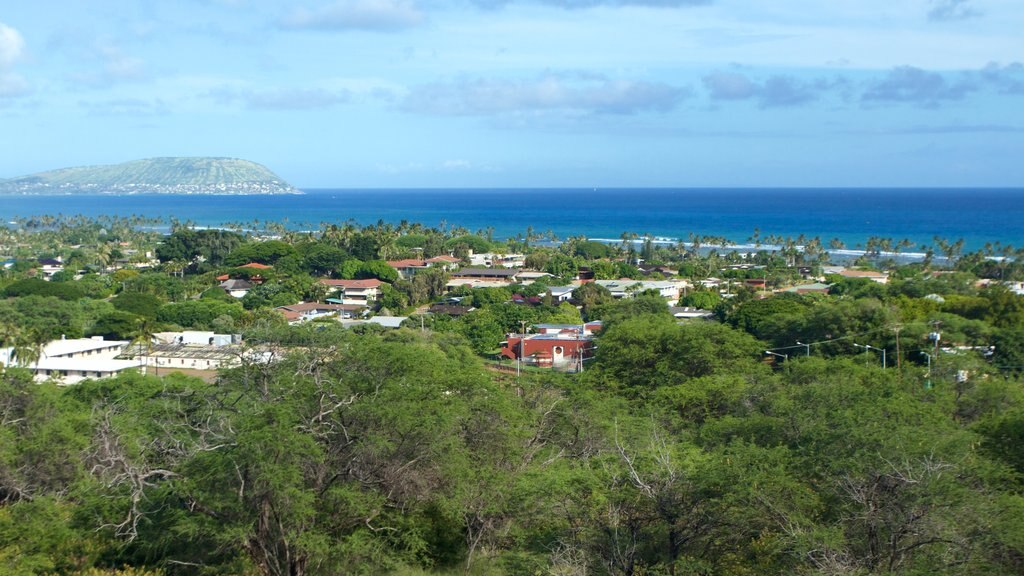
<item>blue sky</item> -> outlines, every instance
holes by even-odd
[[[147,0],[9,2],[0,12],[0,179],[65,166],[104,164],[155,156],[231,156],[259,161],[299,187],[774,186],[1024,186],[1024,3],[1019,0],[502,0]]]

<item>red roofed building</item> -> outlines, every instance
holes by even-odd
[[[442,255],[423,260],[424,259],[407,259],[388,261],[387,264],[396,270],[402,279],[409,279],[418,272],[425,269],[437,266],[448,270],[453,268],[459,264],[461,260],[452,256]]]
[[[259,263],[252,262],[237,267],[240,268],[248,268],[253,269],[264,270],[273,268],[272,266]]]
[[[593,357],[594,343],[590,336],[581,336],[576,332],[559,332],[555,333],[519,335],[509,335],[506,341],[502,343],[501,355],[512,360],[518,359],[525,364],[541,367],[549,367],[569,371],[580,371],[584,361]]]
[[[366,307],[358,305],[345,305],[326,303],[304,302],[302,303],[286,306],[282,306],[275,309],[284,315],[289,323],[296,323],[308,321],[317,318],[336,314],[340,318],[352,318],[357,316]]]
[[[440,255],[425,260],[426,263],[431,264],[449,266],[459,265],[462,261],[461,259],[453,256],[447,255]]]
[[[349,280],[321,279],[319,283],[337,291],[337,297],[328,299],[329,302],[346,305],[358,305],[369,306],[380,297],[380,286],[384,283],[377,279]]]

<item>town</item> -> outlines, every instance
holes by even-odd
[[[852,257],[837,258],[816,238],[751,238],[741,250],[722,238],[691,236],[681,243],[625,232],[619,242],[527,232],[506,240],[455,226],[323,224],[317,231],[231,226],[203,229],[175,221],[168,231],[149,219],[58,217],[20,219],[0,228],[0,549],[49,572],[155,568],[174,575],[201,565],[213,573],[297,574],[316,561],[339,573],[348,562],[384,573],[475,573],[637,574],[652,570],[718,573],[745,562],[764,573],[918,573],[971,567],[1012,574],[1024,561],[1018,535],[1024,357],[1024,271],[1020,252],[1007,245],[965,252],[962,243],[941,239],[909,258],[906,243],[874,237]],[[28,543],[6,536],[28,521],[41,532]]]

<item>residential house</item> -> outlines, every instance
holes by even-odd
[[[548,287],[547,292],[551,294],[552,300],[555,304],[571,300],[573,291],[577,288],[574,286],[562,286],[558,287]]]
[[[273,266],[263,264],[261,263],[251,262],[246,264],[238,266],[237,268],[241,268],[257,270],[265,270],[272,269]]]
[[[577,332],[557,332],[552,333],[511,335],[502,343],[500,353],[503,357],[519,361],[527,365],[569,371],[580,371],[585,361],[593,358],[594,342],[591,336],[581,335]]]
[[[328,279],[322,279],[318,282],[338,292],[338,297],[328,299],[329,303],[348,305],[359,305],[369,307],[378,300],[381,295],[380,287],[384,283],[377,279],[346,280]]]
[[[463,286],[467,285],[472,286],[479,283],[485,283],[500,286],[506,286],[518,282],[519,269],[468,268],[463,269],[452,273],[452,279],[449,283],[449,286]]]
[[[793,292],[799,294],[829,294],[829,285],[824,283],[817,282],[815,283],[803,284],[794,286],[786,289],[785,292]]]
[[[493,267],[520,268],[525,267],[525,254],[506,254],[486,253],[476,254],[470,252],[468,258],[471,266],[478,267]]]
[[[603,322],[598,320],[585,323],[581,325],[577,324],[536,324],[531,327],[537,334],[562,334],[591,336],[603,329]]]
[[[461,260],[453,256],[442,255],[426,259],[405,259],[390,261],[386,263],[399,273],[400,278],[407,280],[412,278],[418,272],[430,268],[438,267],[448,271],[458,266]]]
[[[64,270],[64,266],[61,258],[58,257],[54,259],[39,259],[38,262],[39,267],[38,270],[44,280],[50,280],[55,274]]]
[[[517,277],[518,283],[526,285],[534,282],[543,278],[553,278],[552,274],[544,272],[532,271],[526,271],[524,270],[519,273]]]
[[[608,289],[615,298],[633,297],[637,294],[650,290],[654,290],[661,296],[674,302],[678,300],[680,296],[680,292],[681,282],[669,281],[646,281],[627,279],[622,279],[618,280],[596,280],[595,283]]]
[[[367,307],[360,305],[327,303],[304,302],[292,305],[275,308],[284,315],[287,321],[291,324],[301,323],[319,318],[332,316],[336,315],[340,319],[356,318],[365,311]]]
[[[703,320],[710,320],[714,318],[714,313],[713,311],[692,307],[669,306],[670,312],[676,319],[683,320],[694,320],[698,319]]]
[[[245,279],[226,279],[218,285],[223,289],[231,296],[237,298],[243,298],[254,285]]]

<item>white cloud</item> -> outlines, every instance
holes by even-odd
[[[13,67],[22,57],[24,50],[24,40],[17,30],[0,22],[0,98],[18,96],[28,91],[28,86],[24,79],[13,72]]]
[[[24,41],[20,33],[15,29],[0,22],[0,69],[9,68],[21,57],[24,49]]]
[[[293,29],[308,29],[330,31],[363,30],[367,31],[390,32],[417,26],[424,21],[424,14],[412,0],[341,0],[316,9],[298,8],[281,20],[282,27]]]

